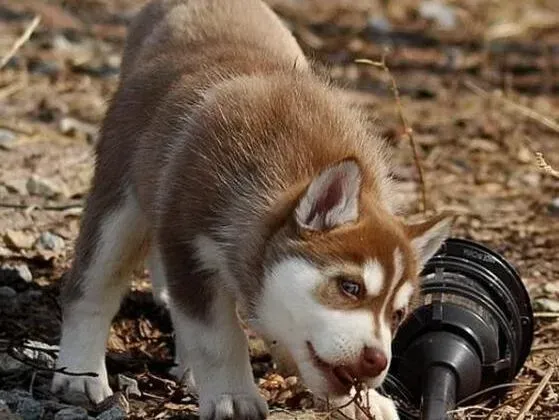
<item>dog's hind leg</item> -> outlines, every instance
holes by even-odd
[[[148,246],[147,224],[135,198],[130,191],[120,194],[113,192],[102,192],[94,188],[88,200],[76,246],[75,259],[61,293],[63,316],[62,334],[57,369],[63,368],[72,373],[83,372],[93,373],[97,376],[71,376],[56,372],[51,385],[54,392],[66,390],[84,392],[93,402],[98,403],[112,394],[108,382],[105,364],[105,349],[111,321],[118,309],[123,295],[126,291],[131,273],[144,256]]]

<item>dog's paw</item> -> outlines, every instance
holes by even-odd
[[[85,394],[93,404],[98,404],[113,394],[105,376],[100,374],[96,377],[84,376],[71,376],[60,373],[56,373],[53,378],[51,388],[52,393],[76,392]]]
[[[267,405],[263,398],[256,394],[245,394],[222,394],[206,401],[201,400],[200,415],[201,420],[264,420],[268,415],[268,410]]]
[[[373,415],[375,420],[400,420],[394,403],[391,399],[381,395],[375,390],[373,389],[366,391],[368,395],[364,396],[363,400],[368,402],[369,417],[360,409],[356,408],[356,419],[361,420],[366,420],[371,418],[370,415]]]

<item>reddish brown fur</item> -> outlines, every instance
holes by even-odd
[[[211,281],[216,273],[199,270],[191,242],[196,235],[205,234],[223,245],[240,289],[249,301],[257,299],[264,262],[286,251],[306,253],[318,260],[335,259],[360,263],[371,257],[378,258],[390,275],[394,248],[399,247],[404,255],[407,278],[414,272],[414,262],[402,224],[391,214],[381,143],[359,112],[349,106],[311,70],[294,40],[266,6],[256,0],[208,0],[193,3],[183,0],[165,0],[148,4],[132,26],[123,59],[121,83],[108,111],[97,150],[97,164],[93,185],[76,250],[76,258],[65,295],[70,300],[78,297],[80,289],[79,275],[88,265],[99,233],[98,220],[122,202],[128,187],[132,188],[148,221],[148,232],[137,233],[160,244],[172,294],[180,295],[189,311],[202,317],[216,285]],[[347,158],[355,159],[362,169],[361,218],[358,224],[321,236],[307,237],[294,229],[292,210],[311,179],[327,166]],[[286,239],[297,239],[297,248],[282,246]]]

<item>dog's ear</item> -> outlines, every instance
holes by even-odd
[[[421,270],[425,264],[437,251],[450,234],[453,223],[455,219],[455,214],[448,212],[444,212],[420,223],[407,225],[406,230],[416,254],[418,262],[418,270]]]
[[[297,205],[295,212],[295,217],[298,225],[305,230],[318,231],[326,231],[344,224],[357,222],[359,214],[359,199],[362,181],[361,169],[356,161],[352,159],[347,159],[328,167],[318,174],[311,182]]]

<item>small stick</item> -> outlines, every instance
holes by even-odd
[[[57,211],[63,211],[75,208],[79,208],[83,207],[83,203],[78,203],[63,205],[39,206],[41,205],[24,204],[0,203],[0,208],[18,209],[29,210],[29,209],[34,210]]]
[[[545,172],[549,174],[555,178],[559,179],[559,171],[555,169],[545,161],[543,154],[540,152],[535,152],[536,160],[538,167]]]
[[[381,61],[374,61],[367,59],[358,59],[354,62],[361,64],[367,64],[382,69],[388,76],[391,82],[391,87],[397,107],[400,120],[405,130],[405,134],[408,138],[413,151],[413,155],[419,178],[421,194],[422,199],[420,203],[419,210],[424,213],[427,209],[427,198],[424,172],[421,164],[417,147],[413,134],[413,130],[409,125],[407,119],[404,114],[399,90],[396,81],[386,63],[386,55],[382,54]]]
[[[555,371],[555,366],[553,365],[548,368],[548,369],[546,374],[537,387],[528,399],[522,408],[520,412],[516,418],[516,420],[524,420],[526,415],[535,403],[550,380],[553,375]]]
[[[0,62],[0,70],[4,67],[31,36],[34,31],[41,21],[41,17],[37,15],[31,22],[27,27],[24,33],[16,40],[8,54],[4,56]]]
[[[559,318],[559,312],[536,312],[533,314],[535,318]]]
[[[559,133],[559,123],[548,117],[542,115],[532,109],[517,103],[503,96],[500,96],[496,98],[504,104],[509,106],[517,112],[534,121],[538,122],[554,131]],[[467,80],[463,84],[473,92],[484,98],[490,98],[492,95],[487,91],[473,82]]]

